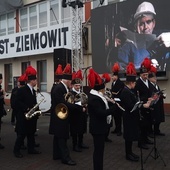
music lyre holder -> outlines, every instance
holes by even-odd
[[[156,160],[157,158],[158,160],[159,156],[162,161],[164,165],[165,166],[166,166],[165,162],[159,152],[156,146],[156,140],[155,127],[155,123],[154,126],[154,133],[153,131],[154,139],[154,145],[150,152],[144,161],[145,164],[147,160],[151,155],[152,158]]]

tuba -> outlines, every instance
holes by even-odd
[[[68,116],[68,108],[65,104],[61,103],[59,104],[55,107],[55,112],[57,117],[63,120],[67,118]]]

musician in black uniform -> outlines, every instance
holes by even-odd
[[[53,142],[53,158],[54,160],[61,159],[61,160],[63,164],[72,165],[76,165],[76,162],[71,159],[68,146],[67,145],[67,140],[69,137],[69,114],[74,113],[71,111],[75,109],[75,107],[79,107],[81,111],[82,110],[82,106],[80,106],[66,102],[64,95],[68,93],[70,88],[71,88],[71,83],[72,77],[70,64],[67,64],[63,72],[63,74],[62,81],[57,85],[55,87],[52,94],[51,95],[51,99],[52,103],[51,110],[50,122],[49,133],[53,135],[54,135]],[[59,117],[57,113],[56,112],[56,106],[58,106],[58,104],[64,104],[69,109],[66,109],[68,114],[68,116],[64,116],[64,118]]]
[[[145,103],[149,100],[148,99],[152,97],[151,84],[149,80],[148,82],[148,73],[151,67],[151,61],[147,58],[145,58],[141,64],[140,72],[140,76],[136,82],[135,91],[135,92],[138,96],[139,99]],[[153,144],[153,142],[148,138],[148,134],[150,130],[151,131],[150,127],[151,117],[151,112],[150,108],[142,108],[141,111],[141,113],[143,117],[141,121],[140,122],[140,138],[138,146],[142,148],[143,149],[149,149],[148,145],[146,144]]]
[[[112,114],[114,113],[115,109],[117,106],[115,105],[110,108],[106,99],[104,96],[105,89],[105,85],[104,81],[100,77],[93,69],[90,69],[89,71],[88,78],[89,86],[92,88],[88,96],[88,111],[90,120],[89,121],[89,128],[90,132],[93,137],[94,148],[93,157],[93,169],[96,170],[103,170],[103,160],[104,152],[105,140],[105,136],[108,130],[108,124],[112,123],[111,122]]]
[[[1,126],[2,120],[1,120],[4,115],[4,110],[5,112],[4,105],[4,89],[3,91],[2,87],[1,83],[2,85],[2,81],[3,79],[2,74],[0,74],[0,134],[1,132]],[[4,147],[0,142],[0,149],[4,149]],[[1,141],[1,137],[0,139]]]
[[[118,98],[119,100],[120,96],[120,93],[121,91],[124,87],[124,83],[120,80],[119,76],[120,66],[119,67],[118,63],[115,63],[112,68],[112,73],[113,71],[112,78],[112,82],[111,86],[112,98]],[[116,108],[118,109],[116,110],[114,115],[115,127],[114,131],[110,132],[112,133],[116,133],[118,137],[119,136],[123,135],[122,134],[122,110],[120,108]],[[120,105],[121,105],[121,101],[117,101]]]
[[[17,89],[18,91],[18,89],[26,84],[26,75],[24,75],[26,74],[22,75],[18,78],[17,83],[17,87],[15,87],[13,88],[11,93],[10,104],[12,109],[11,120],[11,124],[14,125],[15,125],[16,114],[17,110],[15,102],[16,104]]]
[[[123,136],[125,140],[125,149],[126,159],[132,161],[138,161],[140,157],[132,152],[132,147],[133,141],[138,141],[139,139],[139,119],[140,121],[139,109],[137,108],[136,110],[132,111],[132,110],[134,106],[138,100],[136,95],[135,94],[132,90],[133,90],[136,84],[136,72],[135,67],[133,63],[129,63],[128,67],[127,65],[126,76],[126,80],[125,85],[121,93],[120,94],[120,98],[122,102],[123,107],[125,110],[123,113]],[[142,107],[149,107],[149,101],[148,103],[143,105]]]
[[[150,72],[148,76],[149,80],[150,81],[152,86],[151,85],[152,93],[157,96],[154,97],[157,97],[157,101],[153,104],[151,112],[152,119],[152,123],[154,127],[154,131],[155,135],[164,136],[166,135],[160,131],[160,126],[161,122],[165,122],[164,107],[164,103],[163,99],[164,100],[166,96],[161,90],[157,83],[157,79],[156,75],[157,71],[155,67],[153,66],[151,66],[151,68]]]
[[[72,80],[71,85],[72,83],[72,88],[71,93],[74,95],[75,99],[75,104],[81,105],[83,107],[83,111],[75,110],[74,109],[74,113],[70,115],[70,133],[72,137],[73,151],[80,152],[82,151],[82,147],[84,149],[88,149],[89,147],[83,143],[83,136],[87,129],[87,106],[83,104],[86,101],[81,101],[82,99],[80,95],[82,94],[81,87],[82,81],[82,77],[81,70],[78,71],[74,73],[73,72]]]
[[[18,108],[17,111],[17,119],[16,126],[17,138],[15,142],[14,149],[13,151],[15,156],[18,158],[22,158],[23,156],[20,151],[21,146],[25,137],[27,137],[27,144],[28,154],[40,154],[41,152],[34,149],[35,145],[35,139],[34,135],[36,131],[36,127],[38,116],[38,115],[33,116],[33,117],[28,120],[26,119],[25,114],[32,108],[37,104],[36,97],[36,93],[34,89],[37,83],[36,73],[37,73],[35,69],[31,66],[28,66],[25,72],[28,78],[28,80],[26,85],[18,89],[17,93],[16,106]]]
[[[51,90],[51,95],[53,92],[53,90],[57,84],[59,84],[62,79],[63,70],[62,69],[62,65],[60,64],[59,63],[55,72],[55,82],[54,82],[52,87]]]

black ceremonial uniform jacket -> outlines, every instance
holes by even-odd
[[[134,106],[137,101],[137,97],[136,97],[135,93],[133,93],[131,89],[130,89],[126,86],[125,86],[120,95],[120,96],[122,103],[123,106],[125,110],[123,113],[123,133],[124,139],[130,141],[134,141],[138,140],[139,134],[139,126],[138,128],[139,122],[139,111],[137,108],[135,111],[131,112]]]
[[[33,95],[28,85],[25,85],[17,90],[17,95],[16,102],[17,112],[16,116],[17,120],[16,125],[16,132],[22,134],[31,134],[36,132],[37,116],[33,117],[29,120],[28,121],[25,117],[25,115],[28,111],[26,110],[33,108],[37,103],[36,97],[36,93],[34,89],[33,90]]]
[[[159,100],[152,106],[153,110],[151,110],[152,120],[155,122],[153,123],[157,123],[164,122],[165,121],[164,108],[164,103],[163,98],[164,100],[163,94],[160,94]],[[157,84],[158,89],[156,88],[154,84],[151,83],[151,87],[152,93],[155,93],[160,92],[160,89],[158,85]]]
[[[106,109],[105,103],[104,102],[99,96],[95,95],[94,95],[90,93],[88,96],[88,111],[90,120],[89,125],[89,130],[92,135],[95,134],[106,134],[108,130],[108,125],[106,120],[108,115],[112,115],[114,111],[117,107],[118,106],[114,105],[109,109]]]
[[[142,100],[145,104],[148,100],[148,98],[150,98],[152,96],[151,83],[152,82],[148,81],[148,88],[141,79],[140,77],[136,82],[135,91],[136,95],[140,95],[137,97],[139,97],[141,102]],[[150,116],[150,108],[141,108],[141,113],[143,117],[143,120],[142,120],[144,124],[147,123],[147,125],[149,120],[148,116]]]
[[[69,114],[73,113],[73,111],[75,108],[79,108],[77,109],[82,110],[82,107],[74,104],[68,103],[67,104],[64,98],[64,96],[67,92],[67,90],[61,81],[59,84],[54,87],[53,92],[51,95],[51,103],[52,103],[51,107],[50,124],[49,129],[49,133],[54,135],[59,138],[64,138],[68,139],[69,137]],[[60,119],[57,115],[55,109],[58,104],[59,104],[61,103],[65,104],[68,108],[68,117],[65,118],[67,119]]]

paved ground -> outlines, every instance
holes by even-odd
[[[70,153],[73,160],[77,161],[77,165],[72,167],[67,165],[62,164],[59,160],[56,161],[52,160],[52,136],[48,134],[49,120],[49,116],[47,115],[41,116],[38,122],[38,135],[36,138],[36,142],[41,144],[39,149],[43,153],[39,155],[28,155],[26,151],[22,151],[24,157],[20,159],[14,157],[13,152],[13,147],[16,137],[13,126],[10,123],[10,112],[7,116],[3,117],[2,132],[2,139],[1,144],[5,145],[5,149],[0,151],[0,170],[28,170],[32,169],[41,170],[55,170],[53,169],[60,170],[92,170],[92,160],[93,146],[91,134],[87,133],[84,137],[84,142],[91,148],[84,150],[80,153],[73,152],[72,149],[71,140],[68,140],[68,145],[70,149]],[[111,143],[106,143],[105,147],[104,164],[104,170],[142,170],[141,162],[133,163],[135,162],[130,162],[125,159],[124,148],[124,141],[122,136],[119,137],[111,133],[109,137],[114,141]],[[166,136],[162,137],[157,137],[156,140],[157,144],[157,148],[161,156],[155,159],[150,156],[143,165],[143,170],[159,170],[170,169],[170,165],[169,161],[170,155],[170,115],[166,115],[166,122],[161,124],[161,128],[162,132],[166,133]],[[151,145],[149,150],[143,150],[143,155],[144,161],[148,155],[151,150],[153,145]],[[134,152],[140,155],[140,149],[137,147],[137,143],[134,143],[133,148]],[[163,160],[166,164],[166,168],[164,165]],[[152,156],[154,156],[154,152],[152,152]],[[163,162],[161,159],[162,156]]]

